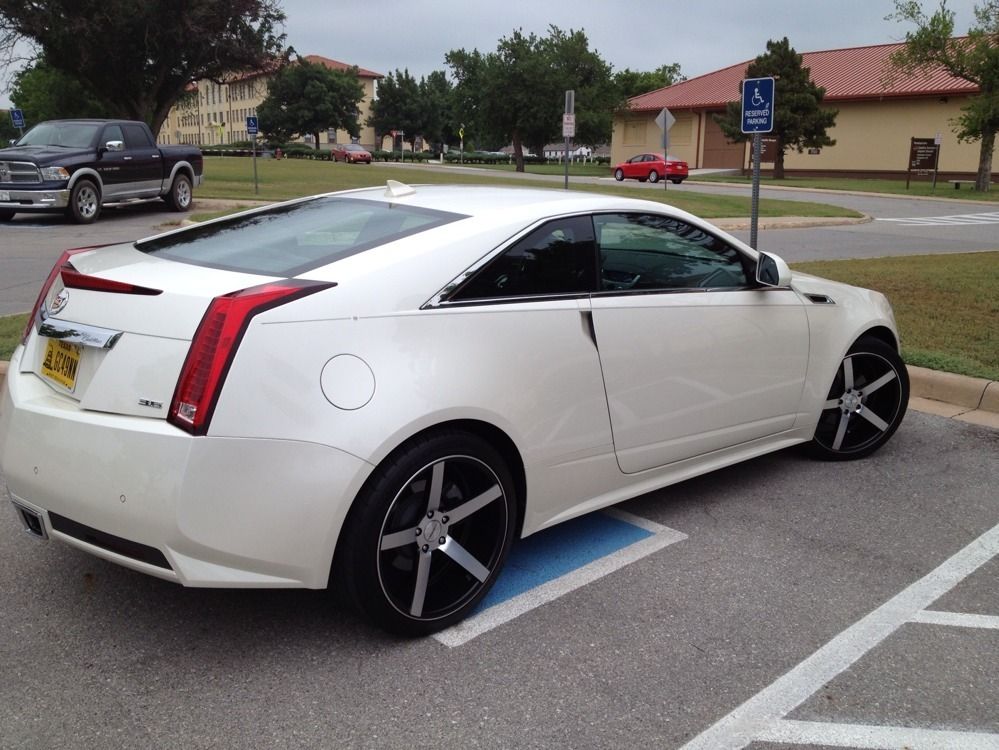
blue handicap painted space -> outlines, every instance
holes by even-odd
[[[510,552],[504,568],[492,589],[475,610],[481,611],[500,604],[529,590],[580,568],[590,563],[653,535],[650,531],[630,523],[598,512],[579,517],[533,535],[516,543]]]

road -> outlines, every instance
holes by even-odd
[[[792,750],[786,738],[831,747],[859,734],[893,740],[877,747],[999,747],[999,508],[995,493],[999,471],[999,432],[911,412],[892,442],[868,460],[848,463],[814,463],[792,450],[769,456],[624,503],[619,510],[669,538],[597,578],[458,645],[435,639],[399,640],[382,635],[333,605],[323,592],[190,590],[119,568],[52,541],[43,542],[20,532],[10,508],[0,511],[0,746],[7,750],[53,747],[148,748],[653,748]],[[588,546],[570,527],[560,549]]]
[[[969,252],[999,249],[999,205],[947,200],[925,200],[828,192],[762,189],[762,197],[821,202],[852,208],[875,218],[871,223],[823,228],[762,230],[759,235],[759,248],[774,252],[791,262],[824,259],[877,257],[892,255]],[[39,287],[64,248],[133,240],[171,228],[168,223],[176,223],[187,215],[167,212],[160,202],[105,210],[97,224],[82,227],[70,224],[62,216],[20,215],[8,224],[0,224],[0,315],[27,311],[33,305]],[[702,183],[694,185],[668,186],[669,191],[748,194],[748,187]],[[664,190],[663,186],[629,181],[623,184],[633,188],[637,197],[650,190]],[[578,178],[578,183],[617,184],[610,178]],[[562,177],[526,175],[525,179],[545,179],[558,184]],[[748,243],[749,231],[735,231],[736,236]],[[416,175],[433,167],[422,165],[411,167]],[[383,165],[375,164],[369,168],[378,169]]]

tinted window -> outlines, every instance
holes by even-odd
[[[109,125],[104,130],[101,145],[103,145],[110,141],[119,141],[124,142],[124,135],[122,129],[119,125]]]
[[[292,276],[403,237],[460,219],[462,215],[366,200],[328,197],[275,208],[258,213],[194,227],[176,234],[134,243],[136,248],[152,255],[197,265],[276,276]]]
[[[596,266],[592,224],[589,217],[573,217],[551,221],[531,232],[490,262],[452,296],[452,300],[459,300],[579,293],[587,293],[595,288]]]
[[[664,216],[641,214],[609,214],[593,217],[600,256],[601,287],[604,291],[691,288],[737,288],[749,285],[741,254],[717,237],[682,221]]]
[[[40,124],[34,127],[18,141],[18,145],[46,145],[76,148],[85,148],[91,145],[100,125],[92,123],[64,123],[52,122]]]
[[[133,149],[149,148],[153,146],[148,134],[145,129],[138,125],[130,124],[123,125],[126,148]]]

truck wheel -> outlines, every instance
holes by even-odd
[[[189,210],[193,199],[191,181],[185,174],[178,174],[174,179],[169,192],[164,199],[172,211],[183,212]]]
[[[10,210],[0,210],[0,222],[7,222],[12,220],[15,215],[15,212]]]
[[[68,205],[66,211],[70,219],[79,224],[87,224],[92,223],[98,218],[101,208],[101,199],[100,192],[95,183],[87,179],[81,179],[72,188]]]

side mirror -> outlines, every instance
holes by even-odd
[[[124,142],[119,140],[111,140],[106,143],[105,146],[106,151],[111,152],[120,152],[125,150]]]
[[[756,271],[756,281],[763,285],[773,287],[786,287],[790,285],[791,279],[791,272],[787,264],[779,256],[760,251]]]

